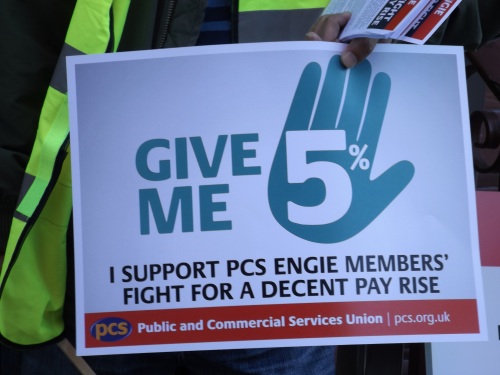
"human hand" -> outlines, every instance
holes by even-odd
[[[399,161],[375,179],[370,179],[371,167],[374,161],[390,91],[390,77],[384,73],[378,73],[371,83],[371,65],[366,59],[348,72],[341,66],[339,56],[334,56],[329,63],[317,104],[314,109],[321,78],[321,69],[318,63],[311,63],[306,66],[299,81],[269,174],[268,199],[272,213],[281,226],[298,237],[317,243],[336,243],[349,239],[364,229],[390,204],[412,179],[415,167],[408,161]],[[348,78],[347,89],[343,95],[344,84]]]
[[[306,36],[308,40],[339,42],[338,38],[342,30],[350,19],[351,15],[349,12],[344,13],[332,14],[321,16],[310,29]],[[367,38],[357,38],[350,41],[341,55],[341,61],[344,67],[348,68],[352,68],[367,57],[373,50],[379,39]]]

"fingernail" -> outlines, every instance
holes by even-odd
[[[315,41],[319,41],[323,40],[319,37],[319,35],[314,32],[311,31],[307,33],[306,36],[307,39]]]
[[[356,57],[353,53],[349,52],[344,52],[346,53],[342,54],[341,59],[342,64],[347,68],[350,68],[354,66],[358,63],[358,61]]]

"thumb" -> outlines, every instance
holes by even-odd
[[[341,61],[343,65],[347,68],[351,68],[358,64],[358,63],[362,61],[372,52],[379,40],[371,38],[357,38],[352,40],[351,40],[341,55]]]

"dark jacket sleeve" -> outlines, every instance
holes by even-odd
[[[461,45],[467,50],[474,51],[484,44],[500,37],[500,0],[463,0],[453,12],[445,23],[436,32],[429,40],[427,44],[456,45]]]
[[[154,48],[168,48],[192,46],[196,44],[207,5],[207,0],[184,0],[180,1],[168,0],[132,0],[130,6],[123,34],[120,43],[119,50],[123,51],[146,50]]]
[[[44,1],[2,0],[0,4],[0,167],[0,254],[4,251],[10,226],[11,219],[26,166],[36,134],[39,116],[46,92],[60,51],[64,41],[65,35],[76,0],[48,0]]]
[[[0,196],[0,254],[4,253],[12,216],[25,170],[36,134],[40,114],[44,99],[64,41],[76,0],[51,0],[39,1],[17,0],[0,0]],[[152,0],[132,0],[121,46],[122,51],[152,48],[159,28],[167,25],[168,36],[163,47],[194,45],[198,36],[206,5],[206,0],[184,0],[180,1]],[[167,4],[175,4],[171,13],[159,11],[167,9]]]

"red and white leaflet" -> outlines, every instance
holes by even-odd
[[[404,32],[402,37],[398,39],[415,44],[424,44],[447,18],[460,2],[460,0],[433,0],[428,6],[419,16],[414,24]]]
[[[355,38],[365,37],[402,40],[416,44],[423,44],[451,13],[462,0],[376,0],[368,2],[357,0],[348,0],[340,1],[332,0],[325,9],[323,14],[330,14],[346,12],[352,12],[352,17],[340,35],[340,40],[345,42]]]

